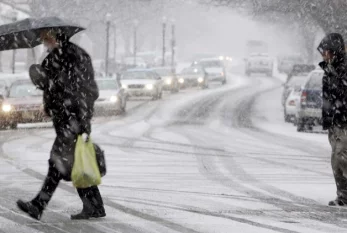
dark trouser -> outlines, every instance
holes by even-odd
[[[36,206],[41,210],[44,210],[47,205],[52,197],[53,194],[63,177],[60,172],[56,169],[55,165],[50,160],[49,165],[49,170],[41,190],[36,197],[32,200],[32,204]],[[97,186],[93,186],[89,188],[81,189],[77,188],[78,193],[83,203],[83,211],[90,212],[98,211],[104,209],[103,201],[101,195]]]
[[[337,189],[337,194],[338,198],[342,199],[347,202],[347,178],[343,175],[347,175],[347,128],[343,129],[336,127],[329,130],[329,141],[331,145],[332,149],[331,163],[334,176]]]

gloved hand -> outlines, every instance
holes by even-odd
[[[80,123],[80,130],[79,134],[85,134],[90,135],[91,133],[91,125],[90,121],[86,120],[82,120]]]

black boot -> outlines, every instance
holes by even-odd
[[[42,215],[43,209],[40,208],[35,205],[31,202],[25,202],[21,200],[18,200],[17,203],[18,208],[22,210],[22,211],[26,213],[31,217],[37,220],[40,220]]]
[[[81,212],[81,213],[75,215],[71,215],[71,220],[84,220],[92,218],[99,218],[104,217],[106,216],[105,209],[104,208],[100,209],[91,211],[83,209]]]
[[[339,197],[336,198],[336,199],[329,202],[328,205],[331,206],[339,206],[344,207],[342,206],[347,206],[347,200],[343,198]]]
[[[71,219],[73,220],[77,220],[93,218],[98,218],[105,217],[106,215],[101,195],[97,186],[92,186],[92,187],[84,189],[77,189],[78,192],[81,199],[83,203],[83,209],[81,213],[75,215],[71,215]]]

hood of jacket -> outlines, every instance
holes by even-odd
[[[320,65],[323,70],[325,70],[329,65],[333,66],[335,69],[339,67],[340,64],[344,64],[346,55],[345,49],[345,45],[343,37],[340,34],[336,33],[331,33],[327,35],[326,35],[320,43],[317,49],[322,55],[324,51],[328,51],[331,52],[334,56],[333,60],[331,64],[327,64],[327,62],[321,62]]]

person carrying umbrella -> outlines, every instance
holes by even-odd
[[[16,27],[18,32],[12,32],[6,43],[0,44],[0,50],[12,49],[17,48],[32,47],[42,43],[48,48],[49,54],[44,60],[41,65],[32,65],[29,71],[32,81],[39,89],[43,90],[44,110],[46,114],[52,118],[53,123],[56,133],[56,138],[53,145],[50,156],[48,173],[44,181],[42,188],[35,198],[28,202],[18,200],[17,204],[20,209],[28,214],[33,218],[40,220],[43,212],[61,180],[71,181],[71,174],[73,163],[75,146],[78,135],[91,133],[91,119],[93,115],[95,101],[98,97],[98,88],[94,79],[94,72],[90,56],[81,48],[69,41],[70,36],[79,31],[74,28],[73,33],[71,31],[71,27],[52,27],[46,23],[49,21],[42,20],[35,24],[45,23],[43,27],[36,26],[41,30],[23,30],[19,27],[26,27],[23,22]],[[83,203],[83,208],[82,212],[76,215],[71,215],[71,219],[84,219],[105,217],[106,215],[101,195],[97,186],[93,186],[85,189],[76,188]],[[40,37],[40,43],[34,36]],[[26,20],[27,24],[34,25]],[[15,39],[11,40],[12,33]],[[0,26],[0,37],[2,28]]]

